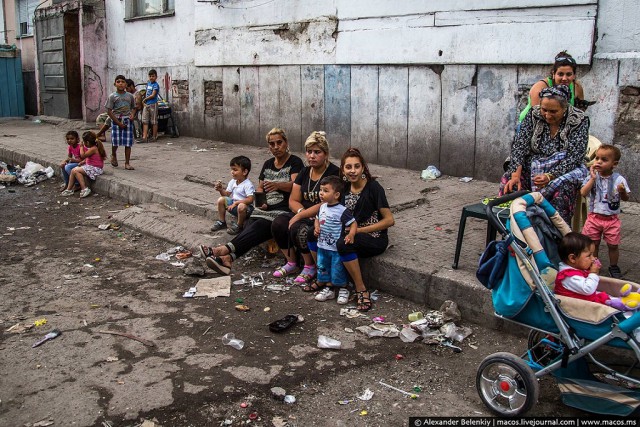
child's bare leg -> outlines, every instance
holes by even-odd
[[[617,245],[613,245],[607,244],[609,252],[609,264],[612,265],[617,265],[619,260],[619,246]]]
[[[225,197],[219,197],[217,203],[218,212],[219,216],[219,220],[224,223],[225,222],[226,206],[226,201]]]
[[[133,169],[130,165],[131,147],[125,147],[125,167],[128,169]]]
[[[111,162],[112,166],[116,167],[118,166],[117,157],[117,152],[118,146],[114,145],[112,145],[111,150]]]
[[[72,190],[74,187],[76,183],[76,176],[75,171],[80,167],[73,168],[69,176],[68,184],[66,188],[66,190]]]
[[[152,125],[152,130],[153,140],[156,141],[158,136],[158,124],[156,123]]]
[[[285,257],[287,261],[287,262],[296,264],[295,263],[296,260],[295,255],[295,250],[292,248],[289,249],[281,248],[281,251]]]
[[[243,226],[244,222],[246,218],[246,212],[247,208],[246,204],[242,203],[240,203],[237,207],[237,211],[238,215],[237,220],[237,224],[241,229]]]
[[[315,261],[311,254],[311,252],[309,253],[305,253],[301,254],[303,258],[305,266],[306,265],[315,265]]]
[[[595,258],[599,258],[598,257],[600,242],[598,241],[599,242],[594,242],[595,246],[594,253],[593,251],[593,255]]]
[[[146,123],[143,123],[142,136],[143,139],[146,143],[148,140],[148,123],[144,122]]]
[[[86,187],[84,176],[86,176],[86,173],[82,167],[75,167],[72,172],[72,176],[77,180],[80,185],[81,190],[84,190]],[[69,187],[70,190],[73,187]],[[71,181],[71,176],[70,178],[70,183]]]

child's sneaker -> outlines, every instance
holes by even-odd
[[[617,279],[621,279],[624,277],[622,276],[620,268],[616,265],[610,265],[609,268],[610,277]]]
[[[242,229],[238,224],[234,223],[232,223],[227,229],[227,233],[231,235],[237,235],[240,231],[241,233]]]
[[[91,193],[92,192],[90,188],[88,187],[84,188],[86,189],[80,191],[80,198],[84,198],[88,197]]]
[[[326,301],[337,298],[336,297],[335,292],[333,288],[329,287],[324,287],[317,295],[316,293],[315,300],[318,301],[322,302]]]
[[[341,287],[339,290],[337,300],[337,304],[342,305],[347,304],[349,300],[350,294],[349,290],[345,287]]]
[[[61,196],[72,196],[74,193],[74,191],[72,190],[65,189],[65,190],[61,192]]]
[[[217,231],[222,229],[227,228],[227,223],[219,220],[217,220],[213,225],[211,228],[211,231]]]

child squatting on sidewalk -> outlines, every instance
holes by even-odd
[[[81,188],[80,197],[85,198],[91,194],[91,190],[88,186],[88,182],[85,182],[84,177],[88,177],[90,180],[94,180],[103,173],[104,161],[107,156],[102,143],[93,132],[87,131],[82,135],[83,144],[80,148],[80,157],[85,163],[76,167],[71,171],[67,187],[61,194],[63,196],[70,196],[74,194],[74,187],[77,181]]]
[[[221,181],[217,181],[214,188],[219,192],[221,196],[217,202],[219,218],[210,229],[216,231],[227,228],[225,216],[227,211],[233,216],[237,218],[237,224],[233,224],[227,229],[227,233],[233,235],[237,234],[243,229],[245,222],[250,216],[253,211],[254,207],[253,203],[255,190],[254,184],[248,179],[248,175],[251,169],[251,160],[245,156],[237,156],[230,160],[230,170],[232,178],[224,190]]]
[[[556,278],[554,291],[556,295],[566,296],[607,305],[622,311],[626,311],[626,307],[619,298],[609,296],[606,292],[597,292],[600,279],[598,275],[601,266],[599,261],[594,255],[595,243],[588,237],[575,231],[565,234],[558,247],[559,255],[562,261]]]
[[[618,166],[621,156],[620,150],[613,145],[603,144],[597,149],[594,162],[590,169],[590,176],[584,180],[583,185],[580,191],[581,195],[589,198],[588,216],[581,232],[595,242],[594,256],[597,257],[601,238],[608,244],[610,265],[609,270],[610,276],[614,278],[622,278],[621,270],[618,266],[619,254],[619,246],[621,239],[621,222],[619,218],[620,208],[620,200],[628,201],[630,190],[624,177],[613,171]]]
[[[357,223],[352,213],[343,205],[339,203],[343,187],[343,183],[338,176],[326,176],[320,182],[320,189],[319,194],[322,204],[314,223],[314,233],[317,237],[317,242],[308,242],[309,248],[312,252],[317,252],[317,288],[322,290],[314,297],[318,301],[325,301],[336,298],[334,287],[339,287],[337,304],[348,304],[349,291],[346,287],[347,283],[347,274],[335,244],[345,234],[348,227],[348,233],[344,238],[345,244],[352,244],[357,230]]]

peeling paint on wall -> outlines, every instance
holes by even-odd
[[[85,101],[86,109],[93,113],[97,112],[103,107],[101,102],[104,89],[100,76],[89,66],[85,65],[84,68],[85,81],[84,90],[87,95]]]

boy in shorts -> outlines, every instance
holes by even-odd
[[[619,246],[621,239],[620,227],[621,223],[619,218],[620,208],[620,200],[628,201],[630,190],[624,177],[614,171],[620,161],[621,153],[617,147],[607,144],[603,144],[597,149],[594,162],[590,169],[590,176],[584,180],[583,185],[580,191],[581,195],[589,198],[589,212],[581,233],[590,238],[595,244],[594,256],[597,257],[601,238],[607,243],[610,263],[609,270],[610,276],[614,278],[622,278],[621,270],[618,266],[619,254]]]
[[[254,208],[253,204],[255,189],[254,184],[247,178],[251,168],[251,160],[245,156],[238,156],[231,159],[230,164],[232,179],[224,190],[221,181],[217,181],[214,188],[219,192],[221,196],[217,201],[219,218],[214,224],[210,230],[217,231],[227,227],[225,216],[227,211],[233,216],[237,218],[237,224],[233,224],[227,228],[227,233],[233,235],[238,234],[243,228],[246,220],[251,214]]]
[[[143,105],[142,120],[143,125],[142,134],[144,142],[147,142],[149,122],[152,126],[152,130],[153,142],[157,141],[158,127],[158,104],[159,84],[156,82],[157,78],[157,73],[155,69],[151,69],[148,74],[149,78],[146,87],[146,96],[142,101]]]
[[[112,152],[111,159],[112,166],[118,167],[117,154],[117,150],[119,146],[125,146],[125,170],[131,170],[135,169],[130,164],[131,148],[133,144],[134,136],[134,129],[133,120],[136,112],[134,96],[129,92],[126,91],[127,82],[125,76],[117,75],[115,81],[116,91],[110,94],[105,105],[108,114],[112,122],[111,133]]]

